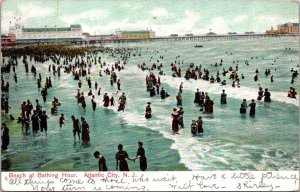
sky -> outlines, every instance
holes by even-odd
[[[167,36],[171,34],[177,34],[182,35],[191,33],[194,34],[205,34],[211,31],[220,34],[225,34],[229,32],[243,33],[249,31],[253,31],[257,33],[265,32],[265,30],[287,22],[299,22],[299,9],[297,0],[4,0],[2,7],[2,18],[1,23],[2,29],[2,33],[8,33],[10,22],[14,23],[14,17],[21,18],[20,21],[24,27],[67,27],[71,24],[81,24],[83,31],[92,34],[112,34],[119,30],[142,30],[151,29],[156,32],[156,36]]]

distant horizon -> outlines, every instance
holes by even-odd
[[[13,22],[13,17],[20,18],[22,24],[28,28],[32,28],[36,27],[43,28],[44,26],[53,27],[65,27],[71,24],[80,24],[82,27],[82,31],[94,35],[106,35],[115,34],[115,30],[131,31],[151,29],[155,32],[156,36],[169,36],[173,34],[183,35],[187,34],[202,35],[212,32],[219,34],[226,34],[233,32],[240,34],[247,32],[263,33],[272,27],[275,28],[280,24],[291,22],[294,23],[299,23],[298,12],[298,7],[295,1],[280,0],[276,1],[263,0],[243,1],[223,1],[213,0],[209,1],[199,0],[177,1],[178,0],[152,1],[144,0],[143,2],[131,0],[124,1],[118,0],[111,1],[107,0],[98,1],[94,0],[66,0],[62,1],[28,0],[27,1],[9,0],[2,3],[2,30],[1,34],[7,34],[9,31],[10,22]],[[215,6],[218,2],[218,7]]]

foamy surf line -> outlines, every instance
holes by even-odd
[[[218,148],[223,148],[223,144],[214,145],[213,143],[207,143],[207,140],[200,140],[205,138],[190,137],[189,131],[181,131],[181,135],[171,135],[171,118],[165,115],[160,116],[160,125],[146,124],[145,120],[137,121],[140,118],[144,118],[142,115],[138,114],[124,113],[123,118],[129,123],[135,125],[140,121],[140,126],[144,126],[151,129],[159,132],[166,138],[174,141],[171,148],[176,150],[179,154],[181,163],[185,164],[188,169],[193,170],[204,170],[208,167],[213,165],[215,160],[225,165],[231,164],[233,163],[228,161],[235,161],[233,167],[238,167],[242,158],[248,163],[241,165],[245,167],[252,166],[257,170],[264,170],[263,166],[252,161],[250,154],[247,148],[243,149],[239,149],[245,154],[245,157],[241,157],[231,160],[232,154],[239,154],[239,151],[232,149],[225,149],[229,152],[224,152],[226,157],[222,158],[214,155],[210,155],[210,151],[218,150]],[[178,88],[181,82],[184,82],[184,88],[193,91],[198,87],[208,92],[220,94],[222,90],[225,87],[227,94],[231,97],[239,99],[248,98],[250,97],[257,98],[257,90],[248,87],[234,88],[228,86],[222,86],[215,84],[211,84],[202,80],[196,81],[192,80],[188,81],[183,78],[175,78],[168,76],[162,76],[161,78],[163,83],[168,83],[171,87]],[[276,92],[272,93],[272,99],[276,101],[290,103],[298,106],[298,105],[295,100],[287,98],[285,93]],[[136,73],[136,78],[142,78],[150,72],[146,71],[141,71],[137,66],[130,66],[130,71],[124,71],[125,74],[129,74]],[[275,161],[274,157],[264,156],[263,161]],[[260,147],[255,147],[259,150],[265,151],[268,150]],[[286,101],[282,101],[281,98],[286,98]],[[230,145],[236,146],[236,144],[231,143]],[[201,146],[201,141],[204,142]]]
[[[219,150],[223,148],[223,145],[224,144],[218,144],[208,143],[204,136],[203,138],[191,137],[189,129],[185,129],[181,130],[179,135],[171,133],[171,118],[167,115],[162,114],[158,117],[148,120],[144,118],[143,114],[138,113],[135,109],[135,106],[131,105],[126,108],[124,112],[117,112],[116,108],[108,108],[108,110],[112,110],[116,113],[118,113],[120,117],[128,123],[128,124],[147,128],[148,129],[156,131],[163,135],[164,138],[172,140],[174,142],[171,146],[171,149],[178,151],[180,159],[180,163],[183,163],[188,169],[193,170],[202,170],[208,167],[213,166],[214,162],[218,161],[225,165],[230,165],[229,159],[231,158],[232,153],[238,153],[238,151],[231,151],[235,149],[228,149],[224,157],[220,157],[212,154],[211,152],[215,150]],[[246,149],[241,149],[245,155],[244,160],[252,163],[255,168],[259,170],[260,166],[251,161],[249,154]],[[238,166],[240,159],[235,159],[235,166]],[[236,146],[232,143],[228,143],[224,145],[225,146]],[[266,161],[272,157],[266,156],[264,158]],[[99,108],[104,108],[101,104]],[[269,149],[259,149],[265,151]],[[203,141],[200,139],[204,139]]]
[[[222,89],[226,89],[227,97],[230,97],[241,100],[245,98],[249,100],[251,99],[255,99],[256,101],[258,94],[258,90],[251,88],[243,86],[239,88],[234,88],[230,85],[222,86],[220,84],[216,83],[210,83],[206,81],[198,79],[199,80],[187,80],[184,78],[176,78],[169,76],[160,76],[162,84],[163,83],[165,83],[174,88],[178,89],[181,82],[183,82],[183,91],[186,90],[194,91],[194,93],[198,87],[201,91],[219,95],[222,93]],[[271,100],[279,102],[282,102],[295,105],[295,106],[299,106],[299,97],[296,99],[289,98],[287,97],[287,93],[281,92],[273,92],[272,90],[268,90],[271,92]],[[136,73],[136,77],[144,77],[144,79],[148,73],[149,75],[149,71],[143,71],[137,67],[135,66],[130,66],[130,70],[126,71],[128,73]],[[157,71],[151,71],[155,73]]]
[[[109,110],[113,111],[117,114],[130,125],[136,125],[134,126],[144,127],[151,130],[159,132],[164,138],[172,140],[174,142],[171,146],[171,148],[179,152],[180,162],[184,164],[188,169],[193,170],[198,170],[201,168],[199,158],[196,153],[191,153],[188,146],[185,146],[188,139],[191,145],[195,145],[199,144],[196,138],[190,138],[190,134],[186,134],[186,132],[181,132],[181,134],[177,135],[172,134],[171,127],[172,122],[171,117],[166,115],[162,115],[158,118],[148,120],[144,118],[144,114],[140,114],[135,110],[136,106],[131,105],[130,106],[131,102],[126,105],[124,112],[118,112],[117,105],[115,107],[111,107],[105,108],[102,104],[103,102],[101,98],[98,97],[94,99],[97,103],[97,108]],[[84,91],[84,94],[87,95],[88,91]]]
[[[181,130],[179,134],[172,134],[171,129],[171,118],[166,115],[160,115],[160,117],[155,120],[146,120],[142,115],[135,111],[133,112],[134,107],[132,105],[132,108],[125,112],[120,114],[121,118],[125,120],[129,124],[136,125],[147,128],[152,130],[157,131],[162,134],[164,138],[172,140],[173,144],[171,145],[171,149],[178,151],[180,159],[180,163],[182,163],[189,169],[194,171],[199,170],[211,170],[211,167],[213,167],[215,162],[220,162],[221,166],[224,166],[224,169],[228,169],[225,167],[232,164],[232,167],[244,166],[242,167],[253,166],[257,170],[262,170],[265,168],[261,165],[256,163],[252,159],[251,155],[252,147],[249,153],[247,145],[238,147],[235,143],[226,143],[224,144],[219,141],[214,140],[211,144],[205,136],[201,137],[191,137],[190,130],[187,128]],[[264,155],[262,155],[262,161],[275,162],[279,160],[277,154],[275,157],[265,154],[272,149],[257,147],[253,147],[259,151],[263,151]],[[215,152],[222,153],[222,156],[214,155],[217,153]],[[239,155],[235,158],[231,158],[233,154]],[[245,154],[242,156],[237,154]],[[281,160],[286,162],[286,159]],[[291,167],[286,167],[287,170]],[[242,164],[239,162],[244,162]]]
[[[230,97],[242,100],[244,98],[249,100],[252,99],[256,99],[258,95],[258,93],[257,95],[258,90],[251,88],[242,86],[239,88],[234,88],[229,85],[224,86],[220,86],[222,85],[216,83],[212,84],[206,81],[202,80],[187,80],[183,78],[175,78],[168,76],[163,76],[162,78],[161,76],[162,82],[166,83],[172,87],[177,88],[178,88],[181,82],[184,82],[183,86],[183,90],[187,90],[194,91],[198,88],[202,91],[203,91],[214,94],[220,94],[222,93],[222,89],[226,89],[227,97]],[[287,93],[279,92],[273,92],[270,89],[271,93],[271,100],[279,102],[282,102],[295,105],[295,106],[299,106],[299,98],[295,99],[289,98],[287,97]]]

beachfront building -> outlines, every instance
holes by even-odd
[[[117,31],[116,34],[119,40],[120,39],[147,39],[154,38],[155,36],[155,32],[151,30],[142,30],[138,31]]]
[[[274,30],[274,29],[272,26],[270,30],[266,30],[266,32],[265,33],[270,35],[277,34],[278,34],[278,30]]]
[[[85,40],[87,42],[92,43],[106,41],[113,41],[118,39],[118,37],[116,35],[112,34],[108,35],[86,35]]]
[[[295,23],[289,22],[287,23],[278,25],[276,31],[272,26],[270,30],[266,30],[266,34],[299,34],[299,23]]]
[[[4,46],[11,46],[16,45],[16,36],[13,34],[9,33],[8,35],[1,35],[1,45]]]
[[[10,33],[12,33],[16,35],[17,43],[38,43],[59,42],[77,42],[82,41],[83,38],[81,25],[78,24],[74,25],[70,25],[70,27],[49,27],[47,26],[39,28],[25,28],[25,27],[18,24],[14,25],[16,26],[10,28]]]
[[[299,23],[295,23],[289,22],[290,23],[286,23],[282,25],[278,25],[277,28],[277,29],[279,32],[280,33],[296,34],[299,33]]]

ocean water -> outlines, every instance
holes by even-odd
[[[25,171],[91,171],[98,170],[97,160],[93,156],[94,151],[98,150],[105,156],[109,170],[115,170],[115,161],[114,157],[119,143],[123,144],[130,157],[135,157],[138,141],[143,141],[148,163],[148,170],[158,171],[193,170],[213,171],[222,170],[299,170],[299,98],[293,99],[287,97],[287,92],[290,86],[295,87],[298,92],[299,80],[292,85],[290,68],[299,69],[299,39],[294,37],[251,39],[224,41],[188,42],[165,42],[104,44],[109,47],[130,47],[138,49],[141,55],[131,56],[123,71],[116,73],[121,80],[121,91],[126,93],[127,101],[125,112],[117,112],[117,100],[120,95],[117,91],[117,85],[111,86],[109,76],[98,77],[99,65],[93,65],[91,72],[92,82],[97,81],[102,90],[100,96],[96,95],[97,109],[93,115],[90,99],[87,95],[88,89],[87,82],[82,78],[87,106],[86,110],[82,109],[75,98],[77,91],[77,83],[70,74],[62,73],[61,77],[53,76],[48,71],[49,62],[42,64],[36,64],[37,71],[43,74],[43,85],[47,76],[51,75],[53,87],[49,89],[46,103],[42,105],[49,115],[52,100],[55,95],[62,104],[59,109],[59,114],[64,113],[66,120],[64,128],[59,128],[58,120],[60,115],[52,115],[48,121],[48,135],[41,134],[36,136],[23,134],[20,125],[14,121],[10,121],[2,114],[3,121],[7,121],[10,132],[10,142],[9,149],[2,156],[2,170]],[[23,101],[30,99],[35,106],[35,99],[43,100],[37,89],[36,80],[31,73],[26,74],[21,59],[16,69],[18,76],[18,84],[14,83],[12,75],[5,74],[4,79],[10,81],[11,87],[9,94],[11,112],[16,118],[20,112],[18,109]],[[209,69],[211,74],[215,76],[219,69],[221,79],[226,79],[228,86],[222,86],[201,80],[187,80],[183,78],[173,78],[170,65],[178,55],[184,63],[179,65],[183,75],[191,62],[198,66]],[[146,90],[145,76],[150,72],[139,69],[137,65],[145,62],[149,68],[157,59],[162,63],[165,75],[160,76],[162,85],[170,95],[166,100],[161,100],[158,96],[150,98],[149,94]],[[243,97],[249,101],[257,98],[257,91],[259,86],[270,89],[272,103],[257,102],[256,114],[255,118],[251,118],[248,114],[240,116],[239,109]],[[172,134],[171,127],[172,120],[171,116],[172,108],[176,106],[176,95],[181,82],[183,82],[184,129],[180,130],[180,134]],[[71,115],[78,117],[84,116],[89,124],[91,141],[88,145],[84,145],[79,141],[73,139]],[[214,115],[204,115],[193,102],[195,92],[197,88],[208,93],[214,101]],[[237,59],[239,62],[239,74],[243,73],[246,77],[240,81],[241,88],[232,88],[228,75],[224,78],[221,73],[223,68],[227,69],[231,66],[235,69]],[[193,137],[190,133],[190,125],[192,120],[197,119],[200,114],[203,119],[204,136]],[[115,107],[104,108],[102,102],[102,96],[106,92],[115,98]],[[147,101],[152,103],[153,117],[148,120],[143,116]],[[228,105],[224,106],[220,105],[220,96],[222,89],[226,89]],[[116,59],[102,53],[103,61],[111,65]],[[265,69],[270,69],[274,77],[273,83],[264,74]],[[139,163],[128,162],[130,170],[139,170]],[[256,67],[259,69],[259,81],[253,82]],[[224,66],[215,67],[210,65],[220,61],[222,57]],[[193,48],[197,44],[202,44],[204,48]],[[249,60],[249,65],[245,65],[245,60]],[[153,71],[157,75],[159,71]]]

